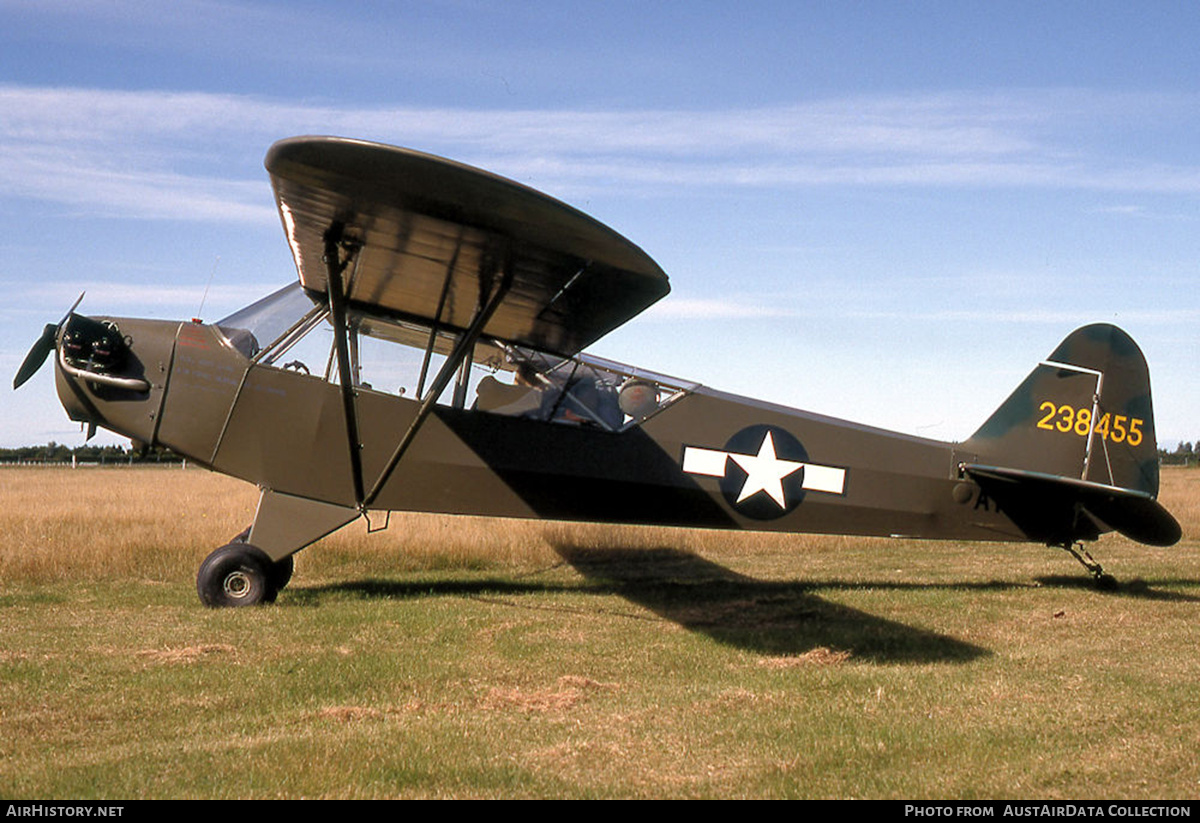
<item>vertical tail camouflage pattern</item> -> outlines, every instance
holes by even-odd
[[[1157,501],[1159,474],[1148,371],[1142,352],[1126,333],[1110,324],[1095,324],[1074,331],[1020,385],[976,433],[961,446],[960,470],[982,487],[1029,538],[1064,547],[1114,530],[1142,544],[1173,546],[1182,536],[1179,524]],[[1076,554],[1094,574],[1101,574],[1100,567]]]
[[[1029,375],[986,422],[961,448],[983,462],[1137,491],[1155,497],[1160,483],[1148,369],[1141,351],[1129,335],[1111,324],[1094,324],[1075,330]]]

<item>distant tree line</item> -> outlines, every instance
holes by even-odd
[[[1194,443],[1181,441],[1173,452],[1163,449],[1159,449],[1159,455],[1163,465],[1187,465],[1194,466],[1200,464],[1200,440]]]
[[[113,464],[179,462],[183,458],[167,450],[150,450],[138,451],[122,445],[83,445],[72,448],[54,441],[44,445],[9,448],[0,448],[0,463],[71,463],[73,459],[79,463]]]

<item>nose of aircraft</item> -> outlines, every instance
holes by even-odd
[[[97,425],[151,445],[155,444],[163,399],[180,322],[121,318],[94,318],[71,315],[58,335],[56,381],[59,398],[71,419]]]
[[[133,319],[96,318],[70,313],[57,325],[47,324],[14,377],[14,389],[23,384],[39,369],[51,353],[55,353],[56,383],[59,397],[70,419],[100,426],[147,443],[153,443],[179,322]]]

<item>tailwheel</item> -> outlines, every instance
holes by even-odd
[[[1114,590],[1118,588],[1118,581],[1112,575],[1105,573],[1100,563],[1095,560],[1084,548],[1082,543],[1067,543],[1059,546],[1069,553],[1090,572],[1097,587],[1103,590]]]
[[[233,607],[250,606],[273,601],[279,589],[273,585],[271,572],[274,565],[265,553],[253,546],[243,543],[231,543],[212,552],[201,564],[197,577],[197,591],[202,602],[209,607]]]

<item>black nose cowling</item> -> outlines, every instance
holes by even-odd
[[[74,314],[67,323],[62,336],[61,344],[64,362],[75,368],[96,374],[112,374],[121,372],[129,348],[115,323],[111,321],[100,321]]]
[[[56,390],[69,418],[153,444],[179,322],[127,318],[89,317],[72,314],[60,328],[57,335]]]

